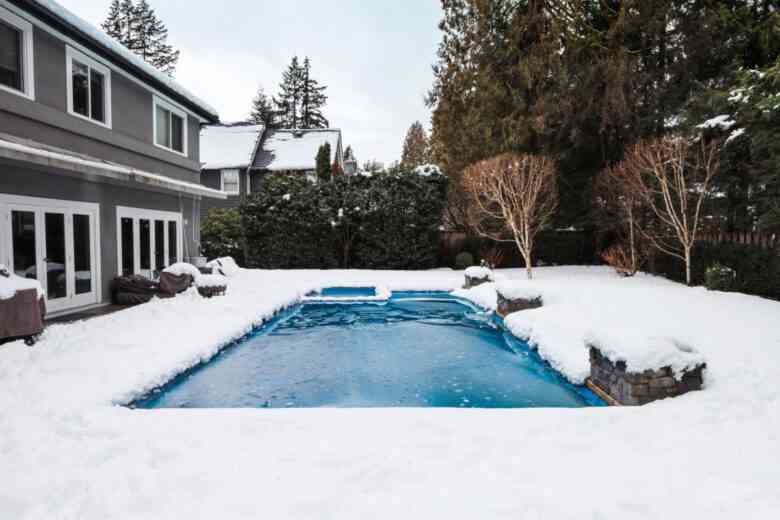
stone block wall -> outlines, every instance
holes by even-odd
[[[464,288],[468,289],[487,283],[491,281],[489,276],[481,277],[473,277],[466,275],[465,278],[465,284]]]
[[[500,316],[504,317],[512,313],[529,309],[538,308],[542,306],[542,301],[541,297],[533,298],[525,298],[509,299],[502,295],[499,290],[497,293],[497,312]]]
[[[600,350],[591,346],[590,351],[591,373],[590,381],[623,405],[642,405],[660,399],[677,396],[692,391],[701,389],[703,382],[703,372],[707,365],[702,364],[690,371],[683,373],[681,380],[676,379],[670,367],[663,367],[638,373],[627,372],[625,362],[619,361],[615,363],[602,354]]]

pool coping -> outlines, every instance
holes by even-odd
[[[157,394],[210,363],[220,356],[238,346],[251,336],[270,334],[278,325],[293,317],[307,305],[350,304],[372,304],[385,305],[390,302],[394,294],[404,294],[417,295],[404,299],[408,301],[452,301],[465,306],[474,311],[484,313],[501,331],[520,343],[526,345],[528,354],[534,356],[538,362],[551,371],[561,383],[572,388],[587,404],[583,407],[594,408],[613,405],[609,400],[605,399],[591,387],[588,379],[581,386],[570,381],[547,360],[541,356],[537,349],[522,338],[515,336],[505,324],[504,318],[492,310],[467,299],[453,294],[453,291],[420,291],[408,290],[392,291],[384,287],[390,295],[385,300],[351,298],[339,299],[320,299],[300,297],[298,300],[279,310],[266,320],[255,326],[248,332],[234,339],[222,346],[211,356],[182,371],[163,383],[128,402],[113,403],[116,405],[136,410],[147,408],[136,406],[136,404],[150,400]],[[364,284],[360,287],[368,287],[371,285]],[[511,410],[524,408],[506,408]],[[514,351],[510,346],[506,347]]]

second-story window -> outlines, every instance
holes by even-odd
[[[185,155],[187,154],[186,147],[187,134],[186,127],[186,114],[175,107],[159,99],[155,98],[154,105],[154,137],[156,145],[176,152]]]
[[[110,126],[110,73],[107,67],[102,65],[69,47],[67,54],[69,76],[68,81],[68,108],[70,113],[93,121],[106,126]]]
[[[240,195],[240,179],[239,170],[233,169],[221,171],[221,187],[223,191],[230,195]]]
[[[7,11],[0,7],[0,89],[33,98],[32,66],[32,27],[30,23]]]

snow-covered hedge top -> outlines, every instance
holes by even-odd
[[[189,274],[196,281],[201,275],[200,271],[194,265],[187,263],[183,262],[179,262],[172,265],[163,270],[164,272],[178,276],[185,274]]]
[[[541,292],[536,288],[532,287],[531,288],[527,282],[520,281],[498,280],[496,282],[496,291],[507,300],[515,300],[519,299],[528,300],[540,299],[542,297]]]
[[[197,287],[205,288],[220,287],[228,287],[228,280],[225,276],[216,274],[206,275],[202,274],[196,278],[195,282]]]
[[[94,40],[107,50],[119,55],[174,92],[217,120],[219,117],[216,109],[183,87],[170,76],[160,71],[114,40],[95,26],[87,22],[53,0],[35,0],[35,2],[61,20],[74,27]]]
[[[648,370],[656,370],[670,366],[676,378],[680,379],[685,371],[691,370],[705,362],[704,357],[692,347],[681,341],[672,337],[652,336],[644,335],[633,330],[612,329],[608,332],[603,330],[596,332],[590,331],[585,338],[585,343],[587,347],[593,346],[599,349],[601,353],[613,362],[624,361],[626,365],[627,371],[636,373]]]
[[[439,175],[443,175],[440,169],[437,165],[433,164],[424,164],[414,169],[414,173],[420,176],[426,177],[430,176]]]
[[[207,266],[212,268],[219,274],[229,277],[233,277],[237,275],[241,272],[241,269],[232,257],[222,257],[213,260],[207,263]]]
[[[471,278],[480,279],[484,279],[486,278],[492,280],[493,276],[492,270],[486,267],[482,266],[473,266],[465,269],[465,276]]]
[[[720,115],[706,121],[703,123],[697,126],[697,128],[705,129],[716,128],[720,128],[724,130],[728,130],[737,123],[733,120],[730,115]]]
[[[6,300],[15,296],[18,291],[32,289],[36,289],[40,298],[44,293],[41,285],[37,280],[20,277],[8,270],[5,265],[0,264],[0,300]]]

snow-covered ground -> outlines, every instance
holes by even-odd
[[[205,300],[192,292],[82,323],[50,326],[35,349],[16,343],[0,348],[0,518],[80,519],[131,518],[578,518],[777,518],[780,500],[780,304],[748,296],[691,289],[646,275],[624,280],[601,268],[544,268],[532,283],[545,300],[543,308],[512,315],[507,321],[512,330],[537,344],[542,354],[574,381],[587,372],[585,337],[597,337],[623,351],[641,352],[644,348],[621,343],[667,337],[695,348],[708,362],[704,391],[635,408],[484,410],[441,409],[131,410],[120,406],[211,355],[311,289],[332,284],[375,284],[395,290],[453,289],[463,282],[463,272],[244,271],[231,279],[227,296]],[[490,305],[492,287],[484,285],[470,295]],[[524,279],[524,271],[502,271],[506,279]]]

